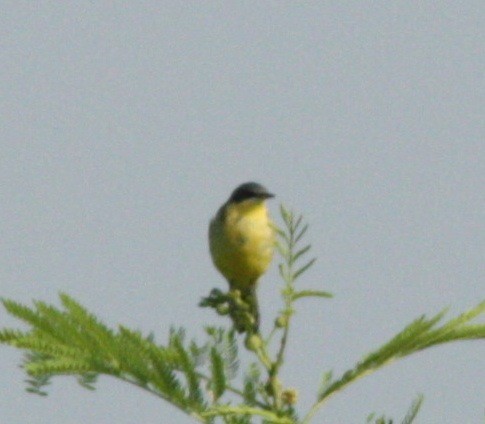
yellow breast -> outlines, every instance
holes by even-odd
[[[215,265],[233,287],[246,288],[255,284],[257,280],[267,269],[273,257],[274,245],[274,231],[269,219],[267,210],[263,201],[248,200],[234,204],[229,204],[219,211],[218,215],[211,221],[209,232],[210,249],[213,261]]]

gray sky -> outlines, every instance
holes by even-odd
[[[57,292],[66,291],[111,325],[120,323],[154,333],[164,341],[170,324],[186,326],[189,334],[201,340],[203,323],[228,324],[196,304],[213,286],[226,287],[209,260],[206,237],[208,220],[236,184],[252,179],[263,183],[279,197],[270,206],[275,217],[279,201],[302,212],[311,226],[309,236],[318,262],[300,283],[302,287],[329,290],[337,296],[331,301],[301,300],[291,336],[283,382],[300,389],[300,408],[305,411],[313,401],[321,375],[331,367],[339,374],[422,313],[433,314],[450,305],[452,315],[475,305],[484,298],[485,28],[484,1],[450,2],[123,2],[4,2],[0,19],[0,180],[0,295],[27,303],[34,299],[57,303]],[[361,424],[372,410],[400,419],[418,392],[426,395],[418,423],[483,423],[485,391],[485,348],[480,341],[438,347],[395,364],[364,379],[331,400],[314,422]],[[193,422],[172,407],[136,389],[103,377],[95,393],[82,390],[70,379],[55,379],[47,399],[25,394],[19,352],[0,347],[0,409],[4,423],[186,423]],[[265,329],[280,306],[277,272],[274,265],[259,287]],[[0,326],[18,324],[1,310]]]

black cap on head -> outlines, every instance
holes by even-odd
[[[249,199],[265,199],[275,197],[272,193],[268,192],[265,187],[255,182],[247,182],[237,187],[232,193],[229,200],[231,202],[238,202],[243,201]]]

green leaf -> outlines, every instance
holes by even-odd
[[[224,360],[224,364],[225,368],[226,376],[229,379],[235,378],[239,369],[238,348],[237,342],[234,329],[229,330],[231,331],[225,333],[223,349],[221,353]]]
[[[316,290],[303,290],[301,291],[295,292],[292,297],[292,300],[295,300],[306,297],[315,297],[332,298],[333,296],[334,295],[328,292]]]
[[[9,329],[2,329],[4,330],[0,330],[0,343],[6,343],[11,344],[17,340],[25,336],[25,333],[21,331],[17,330]]]
[[[309,227],[308,223],[307,225],[306,223],[303,228],[300,231],[295,237],[294,242],[295,244],[299,242],[300,240],[304,235],[307,231]]]
[[[296,262],[298,259],[299,258],[306,253],[311,249],[311,245],[308,245],[306,246],[300,250],[293,254],[292,258],[292,262]]]
[[[244,399],[245,403],[251,406],[257,405],[256,404],[258,392],[258,388],[260,384],[261,372],[257,364],[252,363],[249,368],[245,376],[244,381]]]
[[[333,372],[334,371],[330,370],[323,375],[318,392],[317,397],[319,400],[323,394],[328,389],[332,382],[333,374]]]
[[[288,236],[285,231],[277,226],[278,225],[273,224],[272,227],[277,236],[282,238],[287,244],[290,240]],[[278,242],[277,244],[279,244]]]
[[[95,390],[95,386],[94,386],[97,381],[98,375],[97,373],[89,372],[88,372],[78,376],[78,383],[83,387],[89,390]]]
[[[293,278],[295,280],[298,278],[313,265],[316,260],[316,258],[313,258],[306,264],[299,269],[294,273]]]
[[[424,396],[420,394],[413,402],[401,424],[410,424],[413,422],[417,415],[422,405],[424,398]]]
[[[302,222],[303,218],[303,217],[301,214],[297,219],[295,223],[294,221],[293,227],[294,231],[292,232],[296,232],[296,231]],[[296,243],[296,240],[293,242]]]
[[[60,358],[58,359],[47,359],[41,362],[31,362],[24,365],[24,369],[32,376],[38,375],[40,376],[44,375],[63,374],[81,374],[87,372],[91,369],[89,362],[79,361],[68,359]]]
[[[2,302],[5,308],[10,314],[32,326],[34,328],[39,328],[47,332],[52,331],[50,327],[46,326],[45,322],[42,318],[39,313],[30,308],[19,303],[11,300],[6,299],[2,299]]]
[[[195,342],[196,341],[191,341],[189,347],[190,354],[194,363],[196,367],[202,366],[206,364],[208,359],[208,345],[207,343],[202,346],[198,346]]]
[[[221,356],[215,347],[212,347],[210,354],[210,362],[211,376],[212,378],[211,383],[211,387],[216,401],[221,397],[224,392],[226,388],[226,378],[224,370],[224,362]]]
[[[195,366],[189,354],[185,349],[182,343],[185,335],[184,331],[180,330],[177,332],[172,332],[171,337],[171,343],[178,355],[178,362],[186,378],[189,391],[189,397],[193,404],[193,406],[202,406],[204,402],[202,392],[200,386],[200,379],[195,369]]]
[[[280,213],[286,225],[288,226],[288,223],[292,220],[292,216],[291,212],[287,209],[281,204],[280,207]]]

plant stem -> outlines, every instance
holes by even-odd
[[[186,408],[173,402],[170,398],[157,391],[156,391],[145,385],[140,384],[135,381],[123,376],[119,375],[109,374],[105,374],[113,377],[133,385],[139,388],[147,391],[153,395],[163,399],[181,411],[195,419],[200,422],[205,423],[208,421],[197,412],[193,410],[189,410]]]

